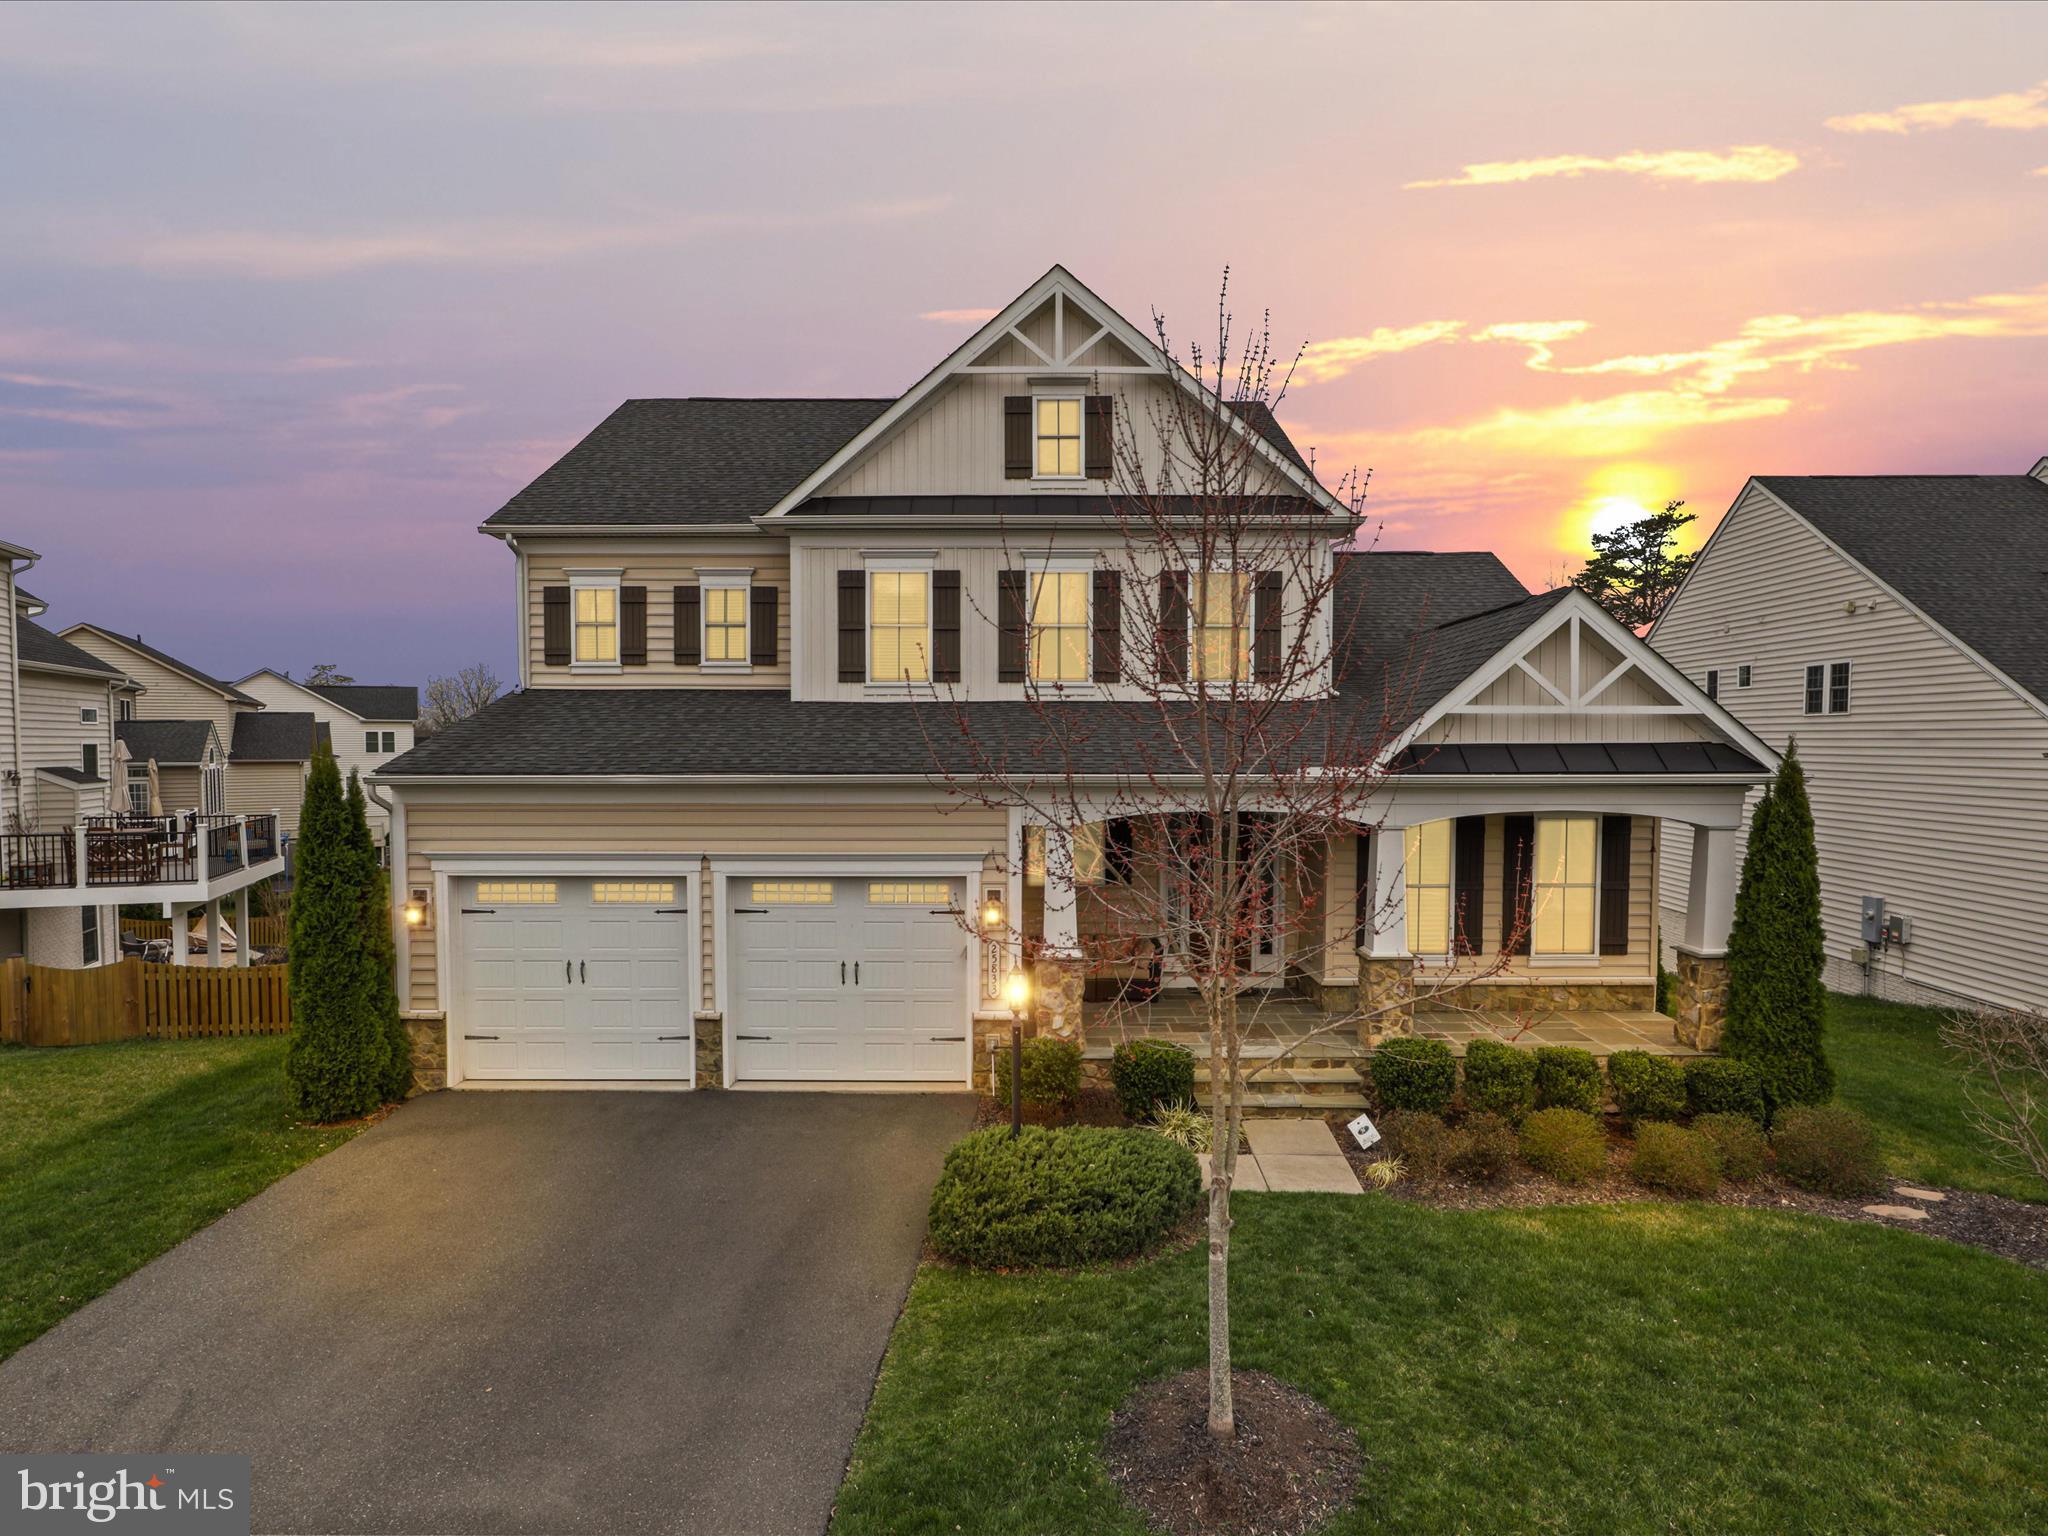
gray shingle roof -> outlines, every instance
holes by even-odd
[[[237,713],[233,722],[233,736],[229,754],[229,762],[285,762],[310,760],[317,737],[315,717],[310,712],[265,710]]]
[[[229,683],[205,673],[142,641],[139,635],[128,635],[107,627],[89,623],[80,623],[69,627],[91,630],[132,649],[185,676],[223,694],[235,702],[258,705],[259,701],[242,692]]]
[[[16,616],[17,653],[21,664],[62,667],[102,673],[113,679],[123,676],[121,669],[102,660],[26,617]]]
[[[127,745],[132,763],[141,765],[154,758],[160,766],[200,764],[213,729],[209,721],[201,719],[118,720],[115,724],[116,741]]]
[[[2030,475],[1996,476],[1764,476],[1758,482],[1935,621],[2038,698],[2048,702],[2048,485]]]
[[[306,684],[309,691],[367,721],[388,722],[413,722],[419,717],[418,688],[406,685]]]
[[[69,766],[43,766],[32,770],[37,773],[76,786],[99,785],[105,781],[94,775],[88,775],[82,768]]]

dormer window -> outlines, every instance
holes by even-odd
[[[1038,396],[1035,401],[1036,443],[1034,466],[1036,478],[1081,478],[1083,470],[1083,396]]]
[[[584,663],[604,663],[617,661],[617,593],[614,587],[579,587],[574,592],[575,613],[574,654],[576,661]]]

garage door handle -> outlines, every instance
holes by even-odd
[[[501,1038],[494,1034],[489,1035],[479,1034],[465,1034],[464,1039],[470,1041],[496,1041]]]
[[[587,982],[587,967],[586,963],[582,961],[577,961],[579,981]]]
[[[842,985],[845,985],[847,980],[847,962],[842,960],[841,965],[841,979]]]
[[[565,982],[574,980],[573,962],[565,960]]]
[[[857,987],[860,983],[860,962],[854,962],[853,969],[853,981]]]

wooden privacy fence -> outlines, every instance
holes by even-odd
[[[258,949],[282,947],[286,943],[287,921],[283,916],[259,915],[254,920],[251,938]],[[119,926],[124,937],[141,941],[160,939],[168,941],[172,936],[172,925],[169,919],[141,919],[123,917]],[[230,923],[239,936],[242,928]],[[204,935],[203,920],[198,929]]]
[[[33,965],[16,956],[0,964],[0,1040],[34,1046],[82,1045],[137,1038],[180,1039],[283,1033],[291,1028],[285,966],[211,968],[150,963],[131,957],[106,966],[80,970]]]

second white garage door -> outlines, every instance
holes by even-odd
[[[960,920],[961,881],[779,878],[732,881],[733,1025],[734,1077],[743,1081],[959,1081],[966,1072],[968,935]]]

